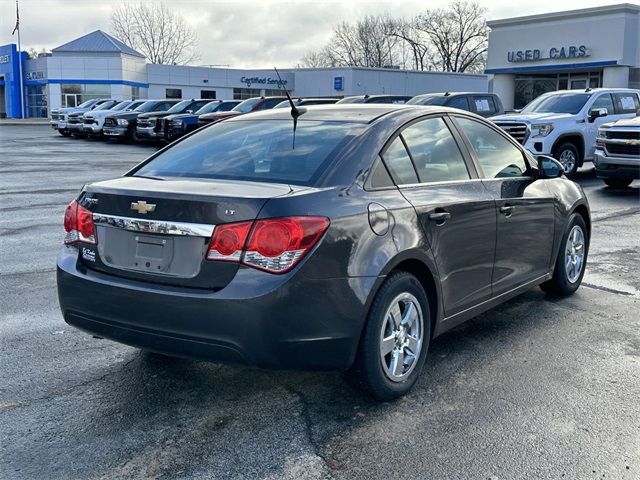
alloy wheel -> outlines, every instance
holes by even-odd
[[[580,277],[584,265],[585,247],[585,237],[582,228],[578,225],[574,225],[569,234],[567,239],[565,251],[565,268],[567,279],[570,283],[575,283]]]
[[[565,173],[571,173],[575,167],[577,161],[574,152],[568,149],[564,149],[561,153],[558,159],[563,166]]]
[[[380,335],[380,358],[385,375],[391,380],[395,382],[403,381],[414,370],[422,348],[424,330],[423,325],[424,319],[422,309],[416,297],[409,293],[401,293],[391,302],[385,314]]]

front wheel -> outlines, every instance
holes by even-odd
[[[634,180],[631,178],[608,178],[604,179],[604,181],[607,186],[614,188],[625,188],[629,186],[632,182]]]
[[[554,156],[563,166],[565,174],[568,178],[574,176],[578,169],[580,160],[578,150],[574,144],[569,142],[567,142],[560,145],[555,149]]]
[[[588,252],[589,240],[585,221],[581,215],[574,213],[570,218],[567,229],[563,236],[555,265],[553,277],[548,281],[540,285],[543,291],[560,296],[567,296],[572,294],[577,290],[581,283],[584,275]]]
[[[406,394],[415,384],[425,362],[431,334],[431,325],[428,299],[422,286],[416,277],[406,272],[397,272],[387,278],[377,294],[368,317],[355,366],[356,375],[370,393],[379,400],[386,401],[393,400]]]
[[[58,130],[59,134],[63,136],[64,137],[68,137],[72,134],[70,132],[63,130]]]

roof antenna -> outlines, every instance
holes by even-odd
[[[290,112],[293,120],[293,144],[292,148],[295,149],[295,136],[297,125],[297,121],[299,116],[303,114],[307,111],[305,107],[296,107],[286,88],[283,88],[291,108]],[[284,87],[284,83],[276,67],[274,65],[274,69],[278,77],[281,87]]]

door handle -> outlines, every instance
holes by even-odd
[[[499,209],[500,213],[504,214],[507,217],[511,216],[512,213],[515,207],[513,205],[505,204],[506,205],[500,207]]]
[[[436,212],[428,215],[428,219],[435,222],[438,225],[443,225],[451,216],[452,215],[448,212]]]

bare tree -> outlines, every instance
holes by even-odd
[[[163,4],[150,4],[141,2],[137,4],[123,3],[111,14],[112,34],[120,40],[145,55],[150,62],[156,64],[187,64],[200,58],[197,50],[198,40],[196,32],[178,15]]]
[[[343,22],[335,27],[332,38],[328,44],[320,50],[309,53],[302,58],[302,65],[309,67],[348,66],[371,67],[386,67],[397,65],[400,58],[399,48],[401,40],[391,34],[395,29],[395,22],[389,16],[367,16],[354,24]]]
[[[487,10],[478,3],[456,0],[446,9],[435,9],[419,15],[416,26],[426,34],[437,52],[440,68],[444,71],[457,72],[474,71],[482,71],[484,68],[488,31],[484,17]]]
[[[395,27],[391,34],[401,40],[409,51],[411,60],[403,62],[405,68],[411,68],[415,70],[433,70],[435,66],[433,62],[434,55],[434,51],[429,38],[424,31],[419,28],[419,21],[416,17],[408,20],[404,19],[399,19],[395,21]]]

